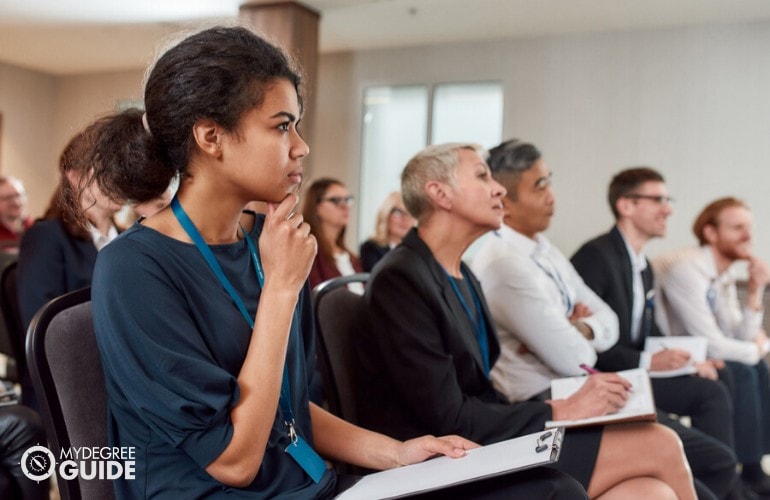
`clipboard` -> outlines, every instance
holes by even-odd
[[[415,464],[368,475],[335,498],[341,500],[364,500],[396,498],[431,491],[556,462],[559,457],[564,434],[562,427],[519,437],[474,449],[468,450],[466,456],[459,458],[439,457]]]
[[[629,370],[620,371],[616,373],[631,382],[633,388],[625,406],[616,413],[605,415],[574,420],[546,421],[545,427],[577,427],[615,423],[636,422],[653,422],[657,420],[656,406],[654,401],[650,378],[644,368],[637,368]],[[587,376],[580,376],[555,379],[551,381],[552,399],[565,399],[577,391],[587,380]]]

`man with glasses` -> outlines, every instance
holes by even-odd
[[[18,252],[18,248],[21,237],[25,230],[31,226],[33,221],[27,214],[26,210],[27,202],[26,193],[23,185],[20,180],[13,177],[0,177],[0,251],[12,253]]]
[[[617,314],[619,322],[619,341],[613,348],[599,354],[596,365],[600,370],[613,371],[642,367],[652,371],[678,370],[689,363],[689,352],[671,347],[652,354],[643,351],[647,337],[663,335],[653,315],[655,301],[652,269],[644,253],[648,241],[665,236],[668,218],[672,213],[673,200],[668,194],[662,175],[649,167],[636,167],[621,171],[611,179],[608,191],[608,201],[616,222],[609,232],[587,242],[572,256],[572,263],[587,285],[593,289]],[[716,368],[724,366],[719,362],[708,361],[696,365],[698,376],[686,375],[669,378],[655,378],[651,380],[657,406],[666,412],[689,417],[694,427],[719,440],[732,449],[734,444],[729,393],[724,385],[715,381],[718,377]],[[731,489],[739,489],[737,484]]]
[[[728,196],[707,205],[696,219],[692,229],[701,246],[681,249],[660,257],[655,262],[661,317],[667,321],[670,334],[701,336],[708,340],[709,356],[724,359],[733,379],[734,424],[737,456],[741,463],[744,482],[755,491],[770,497],[770,477],[764,473],[761,464],[762,456],[770,451],[770,378],[765,357],[768,352],[768,337],[762,327],[764,290],[770,279],[768,265],[754,254],[752,248],[752,219],[750,210],[744,202]],[[738,300],[736,282],[731,267],[738,261],[746,261],[748,273],[746,304],[742,307]]]
[[[480,281],[500,337],[501,354],[490,375],[496,387],[513,401],[549,399],[550,379],[584,374],[581,365],[596,366],[597,359],[617,344],[619,331],[618,318],[611,309],[581,278],[567,258],[542,233],[548,229],[555,210],[555,200],[551,185],[551,172],[535,145],[512,139],[492,149],[488,161],[493,177],[506,188],[503,226],[486,240],[475,256],[472,267]],[[697,429],[687,428],[663,412],[658,411],[659,422],[673,429],[681,439],[695,479],[699,498],[724,498],[736,486],[735,457],[729,446]],[[716,412],[724,427],[729,429],[729,399],[725,390],[713,381],[705,381],[714,386],[713,397],[717,408],[710,408],[711,402],[703,402],[705,412]],[[661,202],[668,202],[667,194],[638,191],[640,195],[662,195]],[[654,200],[638,199],[637,203],[657,204]]]

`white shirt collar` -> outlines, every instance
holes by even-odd
[[[106,235],[102,234],[93,224],[89,224],[89,231],[91,235],[92,240],[97,250],[100,250],[114,239],[116,238],[118,234],[115,226],[111,225]]]
[[[542,253],[548,250],[552,246],[542,233],[537,233],[534,240],[528,237],[508,226],[503,224],[500,229],[494,232],[495,236],[500,237],[505,241],[511,244],[524,254],[530,256]]]
[[[647,267],[648,263],[645,255],[643,251],[641,251],[637,254],[632,247],[621,230],[618,226],[618,230],[623,240],[627,250],[633,268],[635,272],[640,272],[644,271]]]
[[[714,257],[711,247],[708,245],[704,245],[699,248],[704,255],[703,263],[704,261],[704,269],[707,275],[713,282],[717,282],[725,284],[729,284],[736,280],[732,272],[732,266],[728,267],[723,273],[718,274]]]

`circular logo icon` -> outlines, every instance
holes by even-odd
[[[55,458],[52,452],[44,446],[36,445],[26,450],[22,456],[21,461],[21,468],[24,475],[31,480],[39,482],[47,479],[53,474],[55,467]]]

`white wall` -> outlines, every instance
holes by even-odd
[[[657,168],[667,177],[669,190],[677,202],[667,238],[650,246],[650,255],[695,242],[688,229],[697,212],[713,198],[734,194],[750,202],[757,220],[756,242],[760,255],[770,260],[770,231],[764,222],[770,214],[770,175],[766,166],[770,157],[770,44],[770,23],[751,24],[543,38],[360,52],[347,55],[324,55],[321,60],[318,98],[335,102],[334,116],[345,116],[350,129],[339,128],[322,106],[318,111],[316,140],[325,145],[314,150],[314,173],[341,176],[354,188],[357,182],[349,176],[358,168],[361,117],[360,112],[363,89],[370,85],[492,80],[502,81],[505,88],[504,137],[518,137],[538,144],[555,175],[557,212],[548,236],[569,255],[586,239],[609,228],[612,222],[605,200],[606,185],[614,172],[629,166],[645,164]],[[338,86],[337,75],[346,84]]]

